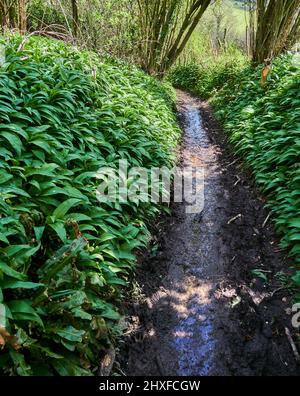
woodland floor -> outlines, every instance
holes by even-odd
[[[282,280],[289,267],[284,252],[280,251],[273,228],[269,221],[264,227],[268,213],[263,207],[263,200],[256,191],[253,181],[234,158],[222,130],[218,126],[208,105],[187,94],[178,92],[178,112],[183,131],[183,138],[181,154],[183,167],[192,165],[205,168],[205,209],[199,214],[186,214],[186,204],[174,204],[172,217],[156,226],[158,250],[143,257],[137,269],[136,280],[141,290],[141,296],[133,303],[125,305],[128,329],[125,337],[121,363],[122,370],[129,375],[300,375],[300,368],[296,362],[284,328],[291,328],[291,317],[289,313],[292,303],[288,290],[282,287]],[[269,278],[266,282],[252,274],[255,269],[262,271]]]

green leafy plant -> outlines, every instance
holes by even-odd
[[[117,167],[119,159],[127,159],[130,166],[171,166],[179,134],[169,94],[170,90],[135,68],[110,60],[103,61],[93,53],[81,51],[57,41],[32,37],[20,48],[21,37],[13,36],[3,40],[6,50],[6,59],[0,70],[0,330],[0,373],[12,375],[92,375],[96,370],[100,355],[120,334],[119,320],[120,316],[119,308],[123,288],[128,286],[128,275],[135,263],[135,252],[146,244],[149,238],[147,223],[157,215],[159,206],[148,203],[99,203],[96,196],[97,181],[95,174],[101,166]]]
[[[266,273],[258,269],[255,269],[251,271],[253,275],[254,276],[258,278],[263,280],[264,282],[268,282],[268,279]]]
[[[216,92],[212,100],[218,118],[222,122],[229,137],[229,141],[235,146],[236,151],[244,160],[253,173],[258,184],[267,199],[267,206],[273,215],[278,233],[282,236],[281,247],[288,249],[297,269],[300,265],[300,190],[299,145],[300,119],[300,72],[299,59],[295,56],[288,55],[277,58],[272,65],[272,71],[265,88],[260,86],[261,66],[254,68],[250,66],[242,67],[234,79],[229,80],[221,89]],[[296,284],[297,275],[293,278]]]
[[[240,72],[241,68],[248,62],[247,58],[237,49],[231,49],[233,50],[222,53],[217,56],[207,55],[198,63],[194,63],[180,64],[171,69],[168,78],[174,87],[182,89],[192,93],[204,99],[206,99],[212,96],[221,89],[224,85],[230,81],[234,81],[236,77]]]

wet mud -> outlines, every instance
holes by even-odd
[[[284,252],[280,251],[271,221],[266,221],[268,213],[264,208],[264,202],[257,192],[250,176],[242,169],[242,165],[234,158],[223,132],[214,119],[211,110],[207,104],[185,93],[178,92],[178,112],[183,131],[181,162],[183,168],[192,166],[204,169],[204,209],[199,213],[187,213],[187,203],[174,204],[172,217],[156,225],[154,251],[143,257],[137,269],[136,278],[142,297],[125,306],[128,330],[125,337],[121,360],[122,370],[127,375],[209,375],[299,375],[300,371],[285,333],[285,327],[291,328],[291,296],[283,284],[290,267]],[[256,275],[252,271],[259,271],[266,279]]]

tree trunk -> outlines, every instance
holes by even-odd
[[[73,33],[74,37],[77,37],[78,35],[79,20],[78,11],[78,0],[71,0],[72,4],[72,13],[73,29]]]
[[[299,38],[300,28],[300,0],[257,0],[257,27],[255,49],[253,56],[253,62],[262,63],[267,59],[271,59],[276,56],[289,49],[296,43]]]
[[[6,5],[4,1],[5,0],[0,0],[0,21],[2,29],[3,31],[7,26],[7,20],[6,9]]]
[[[10,0],[0,0],[1,23],[1,25],[3,30],[13,27],[15,27],[15,18],[14,20],[15,13],[11,11],[13,10],[15,4],[13,0],[9,1]]]
[[[27,28],[27,14],[26,10],[27,4],[27,0],[19,0],[18,15],[18,23],[19,31],[23,33],[26,32]]]
[[[139,11],[139,22],[140,40],[139,47],[140,63],[144,70],[151,74],[155,74],[161,77],[171,67],[181,54],[197,25],[200,19],[212,0],[187,0],[183,1],[179,0],[137,0]]]
[[[253,57],[255,50],[255,0],[248,0],[249,18],[249,55],[251,55]]]

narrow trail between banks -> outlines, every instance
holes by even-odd
[[[129,328],[125,338],[125,356],[122,369],[129,375],[300,375],[299,367],[296,363],[284,327],[291,328],[291,298],[282,283],[289,266],[284,253],[280,251],[272,225],[265,221],[268,215],[251,179],[233,157],[222,131],[215,121],[207,104],[185,93],[178,92],[178,112],[183,131],[181,162],[183,167],[190,166],[203,167],[205,177],[205,202],[203,212],[196,214],[186,214],[186,204],[173,204],[173,217],[157,225],[156,236],[156,254],[150,253],[141,260],[137,270],[136,280],[140,286],[143,297],[126,307],[127,320]],[[254,269],[267,276],[267,282],[253,274]]]

